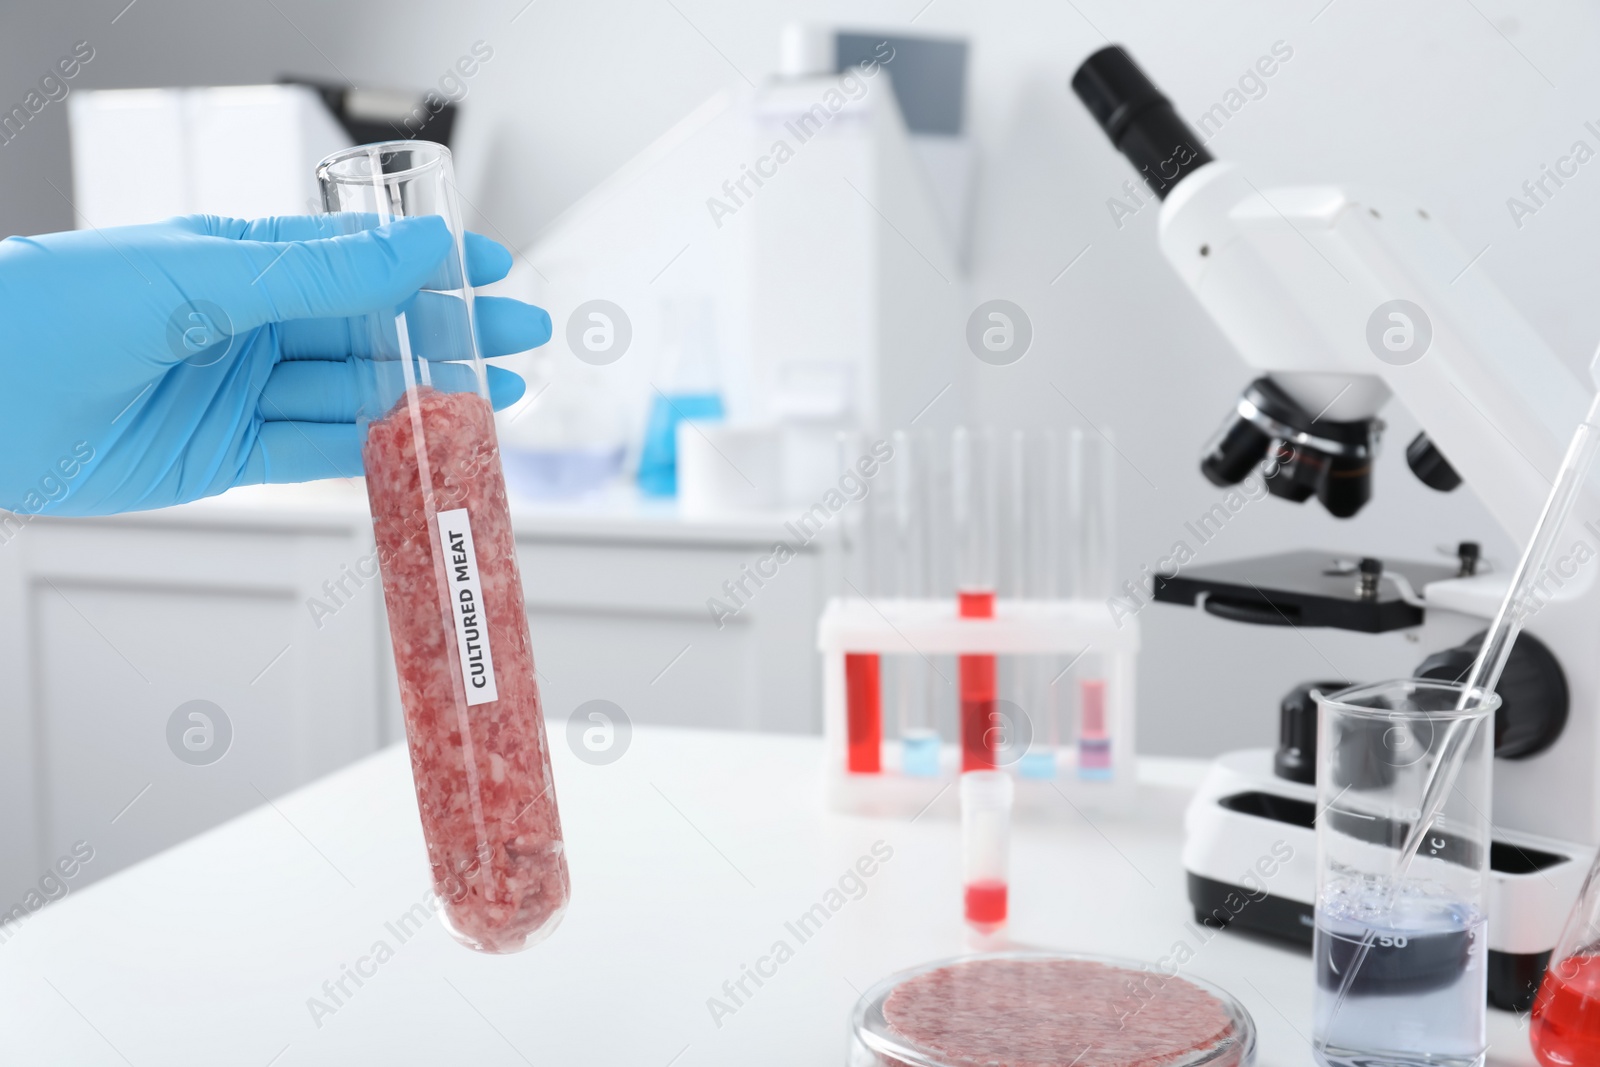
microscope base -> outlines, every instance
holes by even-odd
[[[1186,811],[1183,861],[1196,921],[1212,928],[1235,927],[1309,947],[1312,941],[1316,879],[1315,788],[1274,776],[1271,749],[1228,752],[1214,763]],[[1593,855],[1593,849],[1518,832],[1497,830],[1491,848],[1491,883],[1489,889],[1489,1004],[1506,1011],[1527,1011]]]

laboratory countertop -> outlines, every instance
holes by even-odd
[[[551,741],[574,890],[570,910],[548,941],[513,957],[480,956],[454,943],[435,919],[415,931],[398,922],[428,895],[424,851],[404,749],[395,746],[41,909],[0,945],[0,1060],[9,1063],[182,1067],[186,1065],[620,1065],[648,1067],[755,1064],[831,1067],[846,1064],[848,1015],[859,993],[892,971],[966,950],[961,918],[958,825],[931,815],[909,821],[828,814],[820,805],[820,738],[638,728],[621,758],[605,766],[580,762],[553,721]],[[1244,1003],[1259,1026],[1259,1067],[1310,1066],[1311,968],[1308,952],[1192,925],[1179,859],[1182,805],[1199,763],[1143,760],[1137,802],[1119,817],[1081,814],[1064,802],[1059,821],[1019,823],[1014,830],[1011,937],[1019,944],[1150,960],[1185,956],[1182,972],[1217,983]],[[1533,1065],[1518,1017],[1490,1012],[1491,1066]],[[828,918],[796,931],[794,921],[821,903]]]
[[[512,494],[509,499],[513,523],[519,538],[631,543],[768,546],[778,538],[797,545],[800,540],[783,525],[794,516],[783,512],[743,512],[707,515],[683,515],[675,500],[646,497],[629,484],[615,483],[573,500],[537,500]],[[190,528],[343,530],[369,522],[366,492],[362,479],[338,479],[299,485],[240,486],[221,495],[174,507],[90,519],[41,516],[31,521]]]

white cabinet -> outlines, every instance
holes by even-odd
[[[72,884],[83,885],[376,749],[382,736],[377,670],[380,636],[376,597],[315,625],[305,603],[324,578],[355,557],[359,544],[349,523],[279,525],[270,529],[198,522],[176,511],[162,515],[75,521],[36,520],[0,551],[4,580],[3,647],[5,686],[0,724],[3,737],[0,897],[7,907],[80,839],[96,853]],[[182,706],[176,745],[187,761],[169,743],[169,723]]]
[[[548,716],[564,720],[581,702],[598,698],[613,701],[636,723],[813,733],[821,728],[815,626],[822,599],[821,559],[817,554],[801,554],[754,594],[747,608],[718,628],[705,602],[714,595],[727,602],[721,586],[770,550],[771,542],[584,542],[559,536],[519,535],[519,554],[532,638]]]
[[[372,546],[363,494],[352,488],[314,492],[259,489],[162,512],[89,520],[35,519],[0,548],[0,849],[0,912],[8,911],[80,840],[95,855],[68,884],[75,889],[403,737],[380,584],[352,579]],[[820,721],[814,626],[823,598],[823,553],[804,549],[719,630],[705,601],[771,549],[781,530],[777,520],[688,524],[663,511],[624,506],[604,511],[518,511],[519,558],[543,698],[559,745],[565,719],[585,700],[609,699],[635,722],[814,733]]]

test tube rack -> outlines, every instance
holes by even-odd
[[[1105,780],[1088,780],[1077,774],[1077,748],[1072,738],[1059,738],[1054,777],[1034,778],[1017,774],[1017,766],[1000,766],[1016,777],[1016,810],[1020,816],[1076,819],[1075,808],[1111,813],[1131,801],[1135,783],[1135,669],[1140,637],[1136,619],[1112,620],[1103,602],[1080,599],[997,599],[993,618],[960,618],[955,598],[909,599],[835,597],[828,602],[818,623],[818,647],[823,659],[824,778],[825,803],[838,812],[888,817],[959,816],[958,791],[950,787],[960,776],[962,755],[956,738],[943,738],[937,776],[904,774],[896,741],[883,732],[880,772],[860,773],[848,770],[846,655],[876,653],[882,656],[1057,655],[1067,660],[1093,653],[1106,685],[1105,723],[1111,742],[1111,773]]]

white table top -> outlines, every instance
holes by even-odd
[[[546,943],[512,957],[480,956],[452,942],[435,920],[402,942],[387,926],[425,897],[428,875],[404,749],[394,747],[42,909],[0,948],[0,1058],[9,1063],[281,1067],[315,1064],[696,1066],[718,1064],[844,1065],[848,1014],[860,991],[902,967],[963,951],[957,826],[930,815],[910,823],[824,813],[819,796],[820,739],[639,728],[619,762],[587,766],[568,752],[562,722],[551,726],[574,897],[563,924]],[[1231,932],[1198,942],[1179,862],[1183,790],[1142,785],[1138,816],[1018,824],[1014,834],[1011,936],[1019,943],[1156,961],[1185,940],[1196,953],[1184,971],[1232,991],[1257,1020],[1260,1067],[1309,1066],[1311,970],[1308,954]],[[894,855],[804,944],[785,930],[880,840]],[[783,938],[794,954],[719,1027],[706,1003]],[[1491,1065],[1533,1065],[1516,1017],[1491,1011]],[[358,963],[369,975],[318,1026],[307,1003]],[[1192,779],[1180,761],[1145,761],[1141,781]],[[381,940],[393,953],[382,962],[361,962]]]
[[[774,540],[795,538],[783,525],[795,515],[787,510],[700,515],[682,513],[676,500],[646,497],[630,484],[617,482],[575,500],[536,500],[512,493],[509,500],[513,523],[520,538],[588,543],[601,542],[769,547]],[[61,518],[45,515],[32,520],[48,524],[73,523],[144,527],[341,530],[371,525],[364,482],[357,477],[305,483],[240,486],[216,496],[169,508],[107,516]]]

